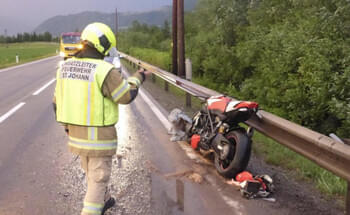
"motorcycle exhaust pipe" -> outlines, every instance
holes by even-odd
[[[221,134],[220,133],[216,135],[212,142],[212,146],[215,152],[219,155],[220,159],[224,160],[228,156],[230,148],[229,145],[230,144],[228,140]]]
[[[252,127],[248,127],[247,132],[246,132],[248,137],[251,139],[253,137],[255,129]]]

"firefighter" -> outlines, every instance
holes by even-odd
[[[84,200],[84,204],[81,215],[100,214],[104,214],[104,212],[115,204],[115,199],[111,197],[108,191],[108,184],[111,172],[112,156],[116,153],[117,145],[117,136],[115,125],[118,120],[118,104],[128,104],[134,100],[138,93],[138,88],[145,79],[145,72],[141,70],[137,71],[134,75],[125,80],[122,76],[120,69],[116,69],[113,65],[103,60],[112,47],[116,47],[116,39],[112,31],[107,25],[100,23],[91,23],[82,31],[81,40],[84,47],[72,58],[67,60],[61,64],[57,72],[57,80],[54,99],[54,106],[56,114],[56,120],[64,125],[69,138],[68,144],[69,148],[72,153],[80,156],[81,161],[81,165],[86,174],[87,184],[87,191]]]

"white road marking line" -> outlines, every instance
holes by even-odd
[[[222,188],[219,188],[221,187],[217,185],[216,180],[213,176],[209,175],[206,175],[205,178],[210,184],[216,188],[219,194],[226,203],[229,206],[234,209],[235,213],[235,214],[240,215],[247,214],[244,212],[244,208],[240,202],[235,200],[230,197],[229,197],[223,193]]]
[[[53,79],[46,84],[42,87],[33,93],[32,95],[35,96],[39,94],[45,89],[53,83],[56,79],[55,78]]]
[[[23,64],[16,66],[11,67],[4,69],[0,70],[0,73],[15,69],[21,68],[27,66],[38,63],[52,59],[59,57],[57,56],[52,56],[54,57],[50,57],[35,61]]]
[[[0,123],[2,123],[4,121],[18,110],[24,105],[26,104],[23,102],[22,102],[20,103],[5,114],[4,115],[0,117]]]
[[[169,131],[171,127],[171,124],[167,119],[157,107],[151,100],[143,91],[143,89],[139,89],[139,93],[140,95],[143,99],[148,105],[157,117],[161,122],[165,128]]]

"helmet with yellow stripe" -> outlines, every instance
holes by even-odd
[[[85,28],[82,33],[81,38],[82,41],[85,42],[87,41],[89,45],[93,47],[99,52],[105,56],[107,55],[111,48],[116,46],[116,39],[114,34],[112,30],[106,25],[102,23],[100,23],[94,22],[96,23],[92,23],[85,27]]]

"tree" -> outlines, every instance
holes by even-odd
[[[43,39],[44,41],[48,41],[48,42],[52,41],[52,36],[49,32],[45,32],[43,35]]]
[[[23,41],[26,42],[30,41],[31,37],[32,36],[28,33],[26,31],[23,35]]]

